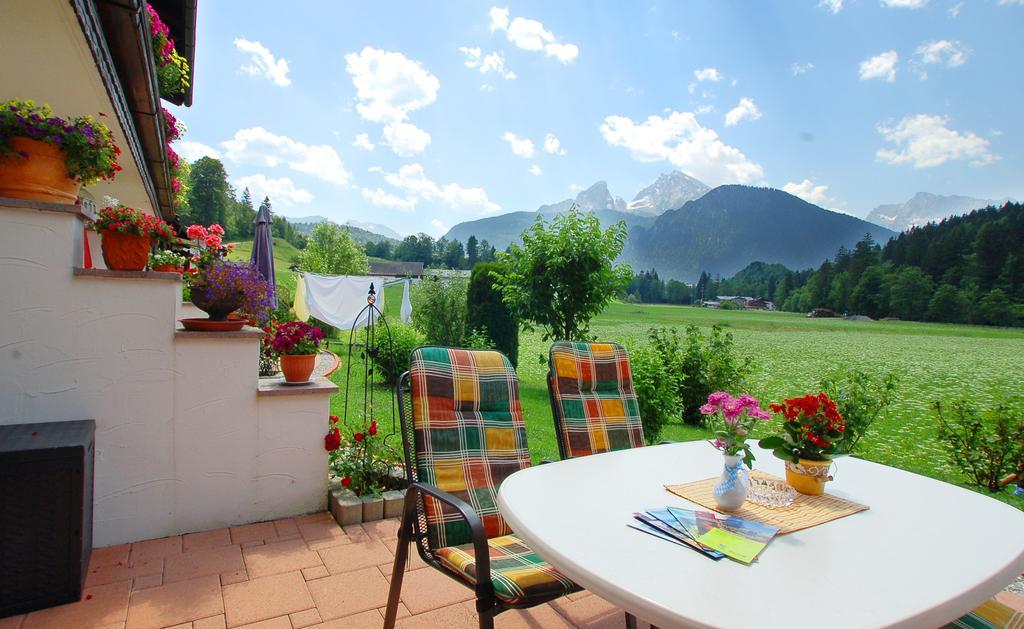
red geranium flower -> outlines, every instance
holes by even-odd
[[[346,477],[342,478],[341,483],[343,487],[347,488],[351,485],[352,481],[350,477]]]
[[[359,441],[360,442],[364,440],[365,439],[365,435],[364,434],[360,432],[361,433],[355,433],[354,436],[355,441]]]
[[[336,423],[339,421],[339,417],[336,415],[330,415],[329,418],[329,422],[332,423]]]
[[[377,423],[376,421],[372,421],[370,426],[367,432],[369,436],[376,436],[378,430],[377,427]]]
[[[337,428],[333,428],[325,437],[325,449],[330,452],[338,449],[341,444],[341,439],[340,434]]]

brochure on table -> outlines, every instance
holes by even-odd
[[[642,513],[633,513],[634,521],[627,526],[666,541],[685,546],[715,560],[725,557],[747,564],[753,562],[778,532],[779,528],[735,516],[718,514],[713,512],[666,507],[649,509]]]

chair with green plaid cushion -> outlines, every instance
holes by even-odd
[[[643,446],[645,442],[636,394],[634,392],[629,358],[624,347],[617,343],[596,343],[557,341],[552,346],[549,353],[548,386],[560,455],[563,459]]]
[[[413,350],[409,370],[398,381],[399,407],[408,483],[384,626],[394,627],[410,542],[414,543],[423,561],[475,590],[480,627],[493,627],[493,616],[509,609],[534,607],[580,589],[517,538],[499,513],[496,502],[499,485],[508,476],[531,465],[516,376],[508,359],[500,352],[428,347]]]

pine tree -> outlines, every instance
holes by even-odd
[[[473,269],[479,260],[479,255],[478,242],[475,235],[470,235],[466,244],[466,250],[467,264],[469,269]]]

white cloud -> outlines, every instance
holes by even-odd
[[[202,143],[193,141],[180,141],[175,143],[175,149],[178,154],[183,157],[186,161],[191,162],[203,157],[210,157],[220,159],[220,153],[214,148]]]
[[[237,189],[249,188],[254,199],[259,200],[268,196],[272,202],[291,207],[297,203],[310,203],[314,198],[313,194],[303,188],[297,188],[292,180],[287,177],[273,179],[261,174],[238,177],[234,182]]]
[[[448,230],[447,226],[441,221],[437,218],[431,219],[431,225],[436,229],[439,234],[446,233]]]
[[[564,64],[571,63],[579,56],[579,48],[575,44],[559,42],[557,37],[539,21],[527,18],[519,17],[510,20],[509,10],[505,8],[492,7],[489,12],[490,20],[490,30],[493,32],[497,30],[505,31],[507,39],[521,49],[538,52],[542,51],[548,56],[554,57]]]
[[[868,80],[877,78],[881,78],[887,82],[894,82],[896,77],[896,66],[898,62],[898,55],[896,51],[890,50],[860,62],[859,67],[859,76],[861,80]]]
[[[369,139],[369,135],[365,133],[357,134],[351,146],[365,150],[370,151],[374,150],[375,146]]]
[[[579,191],[583,189],[583,187],[577,184],[573,183],[569,185],[569,190],[572,191]]]
[[[417,198],[412,198],[402,197],[387,192],[380,188],[373,189],[363,188],[361,191],[362,197],[377,207],[386,207],[406,211],[414,209],[417,203]]]
[[[419,63],[398,52],[385,51],[367,46],[359,53],[345,54],[347,72],[351,75],[359,102],[355,108],[365,120],[381,123],[390,123],[404,121],[410,112],[421,109],[435,102],[441,82]]]
[[[386,125],[383,130],[383,143],[391,148],[396,155],[406,157],[422,153],[431,142],[430,134],[410,123],[402,122],[393,122]]]
[[[990,152],[988,140],[972,132],[961,133],[948,127],[949,118],[945,116],[920,114],[906,117],[893,126],[881,124],[876,128],[887,142],[894,144],[895,148],[877,150],[876,156],[882,162],[894,165],[910,164],[916,169],[931,168],[949,161],[967,159],[971,166],[983,166],[992,163],[1000,158]]]
[[[838,14],[842,10],[843,6],[843,0],[820,0],[818,6],[826,9],[833,14]]]
[[[727,112],[724,119],[726,127],[734,126],[744,120],[756,120],[762,117],[762,113],[752,99],[746,97],[742,97],[737,106]]]
[[[946,40],[936,40],[921,44],[916,50],[916,54],[922,64],[943,64],[949,68],[961,66],[966,62],[969,50],[958,41]]]
[[[487,93],[493,92],[495,91],[495,87],[489,84],[482,84],[479,89],[480,92]]]
[[[221,143],[225,150],[225,158],[235,162],[256,162],[269,167],[275,167],[283,163],[293,170],[312,175],[322,180],[342,186],[347,185],[350,177],[335,149],[327,145],[307,145],[286,136],[276,135],[260,126],[238,130],[232,139]]]
[[[501,138],[509,143],[513,153],[520,157],[529,158],[533,157],[535,150],[534,144],[529,138],[520,138],[510,131],[506,131]]]
[[[671,111],[667,117],[652,115],[640,123],[633,122],[630,118],[614,115],[606,117],[601,127],[602,135],[610,145],[628,149],[634,159],[647,162],[666,160],[682,170],[712,186],[728,182],[746,183],[763,179],[763,168],[746,157],[739,149],[725,144],[714,130],[704,127],[697,121],[694,113]]]
[[[695,114],[700,115],[704,115],[709,113],[713,113],[715,110],[714,106],[709,104],[705,104],[697,107],[694,111]]]
[[[1024,6],[1024,0],[999,0],[998,4],[1001,5],[1008,6],[1013,5]]]
[[[562,147],[559,139],[551,133],[547,133],[544,139],[543,145],[544,151],[550,154],[559,155],[559,156],[566,155],[567,151]]]
[[[949,10],[950,15],[954,18],[958,17],[961,11],[965,5],[965,2],[961,1],[952,6]],[[1022,3],[1024,3],[1024,0],[1021,0]]]
[[[469,68],[476,69],[481,73],[486,74],[493,71],[507,80],[513,80],[517,78],[515,73],[506,69],[504,57],[500,52],[492,52],[484,55],[479,47],[460,47],[459,51],[465,55],[464,65]]]
[[[698,70],[694,70],[693,74],[697,81],[707,81],[718,82],[723,78],[720,72],[715,67],[706,67]]]
[[[233,43],[239,51],[250,54],[250,64],[240,67],[243,71],[251,76],[264,76],[274,83],[279,86],[288,86],[291,82],[287,75],[289,71],[288,63],[284,58],[276,59],[272,53],[258,41],[253,41],[240,38],[236,38]]]
[[[928,4],[929,0],[881,0],[881,6],[888,8],[902,8],[917,9],[925,7]]]
[[[528,170],[529,173],[535,176],[539,176],[543,174],[543,172],[540,166],[534,163]]]
[[[501,209],[500,205],[490,201],[482,188],[464,188],[456,183],[440,185],[428,179],[421,163],[402,165],[397,173],[384,173],[386,182],[407,194],[423,200],[443,202],[453,209],[473,213],[494,213]]]
[[[816,67],[811,62],[801,63],[795,62],[791,64],[790,69],[793,75],[797,76],[805,74]]]
[[[799,183],[788,183],[783,186],[784,191],[811,203],[821,205],[828,201],[827,193],[828,185],[815,185],[810,179],[805,179]]]

